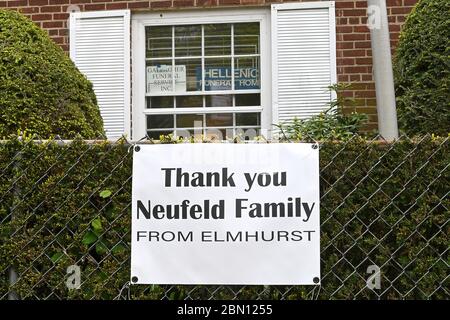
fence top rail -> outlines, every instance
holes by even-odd
[[[254,140],[244,140],[236,138],[229,140],[221,140],[212,138],[208,139],[201,139],[197,138],[193,141],[187,140],[181,140],[173,139],[164,141],[147,139],[147,137],[137,140],[128,140],[124,137],[116,139],[61,139],[57,138],[51,139],[40,139],[39,137],[31,139],[24,139],[21,137],[17,137],[16,139],[25,142],[31,142],[35,144],[42,144],[55,143],[59,145],[65,145],[70,144],[76,141],[81,141],[86,144],[90,145],[101,144],[119,144],[128,145],[149,144],[192,143],[201,143],[246,144],[288,143],[315,143],[322,144],[326,143],[345,144],[353,140],[362,140],[369,144],[373,144],[388,145],[407,140],[418,143],[427,137],[430,137],[434,140],[444,141],[449,139],[450,135],[446,137],[440,137],[429,134],[420,136],[410,137],[404,135],[395,140],[385,140],[382,136],[378,136],[371,138],[364,137],[359,135],[354,135],[348,139],[338,140],[316,140],[311,138],[303,140],[275,139],[268,139],[262,138]],[[13,141],[14,139],[0,139],[0,144],[4,144]]]

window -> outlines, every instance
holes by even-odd
[[[262,46],[266,25],[265,15],[254,15],[242,17],[242,15],[225,16],[220,19],[216,17],[206,18],[162,19],[159,23],[149,19],[139,20],[143,42],[135,50],[140,50],[141,55],[133,66],[140,69],[135,73],[140,77],[137,99],[142,103],[135,102],[139,106],[133,126],[133,131],[138,129],[142,138],[145,134],[154,139],[159,139],[160,135],[174,134],[182,137],[202,135],[213,136],[222,139],[230,138],[239,135],[250,139],[261,134],[261,130],[265,116],[264,112],[263,95],[268,93],[264,88],[264,73],[268,66],[261,66],[267,54],[267,41]],[[140,114],[144,115],[144,123],[142,123]]]
[[[223,138],[234,136],[248,130],[248,134],[257,136],[261,127],[260,112],[248,111],[246,107],[261,108],[260,63],[260,22],[249,23],[225,23],[159,26],[149,26],[145,27],[146,59],[146,108],[155,111],[146,116],[146,129],[149,137],[158,139],[160,135],[172,133],[178,136],[187,136],[196,134],[213,135]],[[214,108],[221,108],[220,113]]]
[[[178,136],[186,136],[199,134],[224,138],[239,135],[253,136],[260,135],[270,138],[275,124],[290,122],[296,117],[304,119],[327,109],[332,96],[327,87],[336,82],[335,26],[334,1],[311,2],[274,4],[270,7],[174,11],[168,12],[141,12],[132,14],[132,81],[131,140],[138,140],[148,135],[153,138],[172,133]]]

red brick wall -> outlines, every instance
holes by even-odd
[[[337,50],[337,70],[339,82],[353,83],[353,89],[346,94],[356,99],[357,110],[368,114],[371,123],[367,129],[376,128],[376,103],[372,71],[371,47],[369,30],[366,26],[366,16],[367,0],[336,0]],[[69,14],[65,12],[70,4],[77,5],[82,11],[128,9],[133,11],[158,10],[171,10],[183,8],[202,7],[249,6],[263,6],[275,2],[283,2],[283,0],[166,0],[57,0],[0,0],[0,7],[18,10],[28,16],[40,26],[47,30],[52,39],[66,51],[69,51],[69,43],[67,25]],[[394,51],[398,39],[400,30],[406,16],[418,0],[387,0],[391,39],[391,46]],[[305,2],[314,0],[302,0]]]

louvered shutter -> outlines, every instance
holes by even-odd
[[[293,3],[272,5],[271,17],[272,21],[272,79],[273,119],[275,123],[284,123],[292,121],[295,117],[302,119],[315,115],[328,108],[332,95],[327,87],[336,82],[335,18],[334,2],[318,2],[316,3]]]
[[[70,22],[70,54],[72,59],[81,72],[92,82],[103,120],[106,134],[109,139],[115,139],[125,134],[129,135],[130,127],[130,16],[129,10],[118,10],[116,11],[81,12],[71,13]]]

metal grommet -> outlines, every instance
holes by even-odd
[[[134,150],[137,152],[141,151],[140,150],[140,146],[135,146]]]
[[[317,144],[313,144],[312,147],[313,149],[317,149],[318,147],[318,145]]]
[[[320,280],[319,277],[314,277],[313,280],[314,283],[317,284],[321,281]]]
[[[138,281],[138,277],[134,276],[133,276],[131,280],[132,280],[133,283],[137,283]]]

